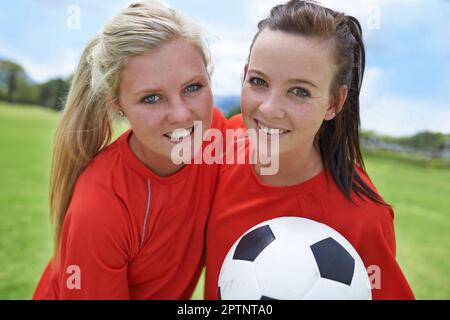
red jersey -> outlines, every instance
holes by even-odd
[[[242,235],[252,227],[264,221],[285,216],[295,216],[311,219],[329,226],[337,231],[349,241],[360,255],[366,267],[379,266],[381,282],[372,291],[372,299],[414,299],[414,296],[396,260],[396,248],[392,208],[375,203],[369,200],[365,201],[353,196],[354,203],[348,200],[340,190],[331,176],[325,170],[308,181],[294,186],[276,187],[263,184],[254,171],[253,165],[247,162],[246,164],[226,164],[221,167],[215,199],[207,227],[205,299],[217,299],[219,273],[225,257],[232,246]],[[229,126],[240,127],[244,124],[239,116],[229,120]],[[376,190],[368,177],[362,170],[357,168],[358,172],[367,185]],[[244,146],[247,160],[250,147],[248,138]]]
[[[54,269],[48,265],[35,291],[33,299],[189,299],[195,287],[204,264],[203,256],[205,227],[217,181],[219,165],[190,164],[174,175],[164,178],[157,176],[140,161],[130,149],[128,142],[132,132],[128,131],[98,155],[92,161],[78,178],[63,225],[61,243],[61,263]],[[220,111],[214,109],[212,127],[223,131],[226,121]]]

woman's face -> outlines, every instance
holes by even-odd
[[[170,162],[172,148],[179,143],[188,143],[193,145],[194,132],[201,129],[198,126],[194,127],[194,121],[201,121],[203,126],[201,136],[210,127],[212,119],[213,98],[210,86],[210,81],[202,55],[198,48],[183,38],[177,38],[148,53],[128,59],[121,73],[120,97],[119,106],[124,112],[131,126],[139,148],[147,163]]]
[[[331,43],[311,38],[265,29],[259,36],[254,44],[249,63],[246,67],[241,99],[241,107],[244,120],[247,128],[258,129],[269,139],[278,133],[279,137],[280,155],[291,151],[300,152],[312,146],[315,137],[323,122],[334,118],[333,113],[338,113],[346,97],[346,86],[340,89],[341,103],[334,103],[331,99],[330,90],[335,70],[333,55],[333,49]]]

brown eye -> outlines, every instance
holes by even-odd
[[[307,90],[303,88],[299,87],[300,88],[295,88],[290,91],[296,95],[296,96],[303,97],[311,97],[311,95],[308,90]]]
[[[267,83],[263,80],[259,78],[253,77],[254,78],[250,78],[249,82],[251,85],[258,86],[265,86],[266,84]]]

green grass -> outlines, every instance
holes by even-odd
[[[48,205],[49,171],[52,135],[58,118],[57,113],[40,108],[20,106],[12,107],[0,104],[0,218],[0,299],[26,299],[30,298],[41,273],[50,257],[52,249]]]
[[[418,165],[416,161],[403,160],[385,153],[382,157],[370,153],[366,158],[366,167],[374,183],[386,201],[394,206],[397,244],[397,258],[404,272],[412,287],[417,299],[450,299],[450,277],[448,273],[450,269],[450,171],[441,163],[435,167]]]
[[[4,105],[0,102],[0,292],[0,299],[29,299],[46,264],[51,256],[52,249],[48,205],[48,183],[52,136],[59,117],[58,113],[36,107]],[[373,181],[386,200],[395,206],[395,221],[397,240],[397,253],[398,259],[418,299],[450,299],[450,257],[448,253],[450,246],[450,171],[446,164],[429,165],[420,161],[411,161],[407,158],[389,154],[367,153],[366,166]],[[201,299],[203,295],[203,275],[192,299]]]

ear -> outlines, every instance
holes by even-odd
[[[334,119],[338,113],[339,114],[341,112],[346,101],[348,94],[348,88],[345,84],[339,88],[338,96],[332,98],[332,102],[329,109],[327,111],[325,118],[325,120],[329,121]]]
[[[117,99],[116,99],[109,94],[107,94],[106,98],[106,102],[107,102],[109,109],[110,107],[113,113],[117,113],[121,110],[118,102]]]

